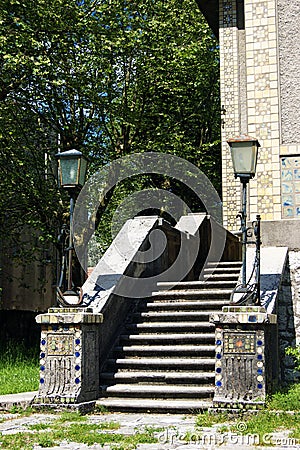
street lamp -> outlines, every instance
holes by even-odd
[[[258,298],[255,299],[256,304],[260,304],[259,297],[259,272],[260,264],[259,260],[260,254],[260,216],[257,216],[257,222],[255,223],[254,230],[256,237],[256,252],[257,274],[256,293],[250,292],[251,290],[247,284],[246,273],[246,252],[248,241],[247,243],[248,230],[246,221],[247,217],[247,185],[251,179],[255,176],[257,161],[258,149],[260,145],[257,139],[246,135],[241,135],[237,137],[229,139],[227,142],[230,146],[235,178],[240,178],[242,185],[242,210],[239,215],[241,222],[242,248],[242,284],[236,292],[243,294],[241,302],[244,300],[247,301],[252,301],[254,293]]]
[[[75,306],[81,303],[80,297],[74,289],[72,277],[72,256],[74,247],[73,246],[73,216],[75,200],[75,197],[84,184],[86,175],[88,159],[79,151],[74,149],[73,149],[56,154],[58,161],[58,176],[59,186],[68,191],[70,198],[70,217],[69,240],[68,248],[65,249],[68,262],[67,267],[68,265],[67,290],[61,294],[60,288],[63,282],[64,270],[63,263],[62,266],[61,276],[58,288],[58,301],[64,305],[64,304]]]

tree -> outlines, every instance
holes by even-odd
[[[199,166],[219,188],[220,182],[218,47],[194,0],[115,0],[47,0],[21,2],[17,0],[1,0],[0,21],[1,25],[0,44],[0,165],[2,172],[2,182],[0,190],[1,228],[9,247],[13,242],[19,249],[23,229],[38,230],[38,243],[46,240],[55,241],[57,232],[66,211],[66,203],[56,187],[54,154],[59,150],[77,148],[89,156],[91,173],[112,159],[133,152],[159,151],[172,153],[187,159]],[[143,181],[144,185],[161,186],[166,180],[152,178]],[[103,213],[112,195],[112,191],[103,204]]]

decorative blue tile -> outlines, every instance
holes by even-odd
[[[76,371],[80,370],[80,366],[78,365],[76,365],[75,368]]]
[[[290,195],[284,195],[283,194],[282,199],[283,206],[293,206],[293,197]]]
[[[217,387],[221,387],[222,386],[222,382],[221,381],[217,381],[216,384]]]
[[[45,353],[41,353],[40,355],[40,359],[44,359],[45,357]]]
[[[79,352],[75,352],[75,356],[76,358],[80,357],[80,353]]]
[[[79,345],[81,341],[79,340],[81,339],[76,339],[75,342],[76,345]]]
[[[222,370],[219,366],[216,370],[216,373],[221,373]]]
[[[262,389],[263,387],[264,386],[260,383],[257,385],[258,389]]]
[[[293,187],[292,182],[286,182],[282,184],[282,190],[283,194],[291,194],[293,191]]]
[[[293,208],[289,207],[284,207],[283,210],[283,217],[293,217]]]
[[[300,156],[289,156],[281,159],[281,169],[282,180],[281,184],[282,200],[282,214],[283,218],[292,218],[300,216],[299,207],[300,209]]]
[[[294,169],[294,179],[296,180],[300,180],[300,170],[298,169]]]
[[[257,357],[258,360],[262,360],[263,358],[263,357],[260,353]]]
[[[79,384],[80,383],[80,379],[78,378],[76,378],[75,381],[76,384]]]
[[[287,181],[292,181],[293,177],[293,175],[292,170],[282,170],[282,180]]]
[[[257,368],[257,373],[258,375],[262,375],[263,373],[263,371],[260,367],[258,370]]]
[[[257,345],[261,346],[262,344],[263,346],[263,342],[260,340],[258,340],[257,343]]]
[[[44,378],[40,378],[40,384],[44,384],[45,381]]]

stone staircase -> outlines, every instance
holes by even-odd
[[[153,293],[152,297],[139,302],[137,310],[131,314],[106,363],[100,377],[102,396],[96,403],[111,410],[126,411],[148,411],[187,412],[205,410],[211,406],[214,389],[215,340],[214,325],[209,320],[210,314],[221,310],[224,305],[228,304],[231,292],[237,282],[241,266],[241,262],[222,262],[216,266],[212,264],[205,270],[205,276],[209,275],[209,279],[202,281],[181,282],[170,289],[171,283],[160,283],[158,291]]]

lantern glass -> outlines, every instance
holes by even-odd
[[[80,186],[83,186],[85,182],[86,175],[87,169],[87,160],[85,157],[81,157],[79,167],[79,173],[78,182]]]
[[[81,187],[84,185],[87,167],[87,160],[81,152],[76,150],[71,150],[59,153],[56,155],[59,160],[59,183],[61,187],[66,188],[72,188]]]
[[[240,176],[248,178],[252,178],[255,176],[257,161],[257,157],[259,144],[257,140],[243,139],[239,140],[237,139],[228,141],[231,149],[231,153],[234,171],[236,177]]]

